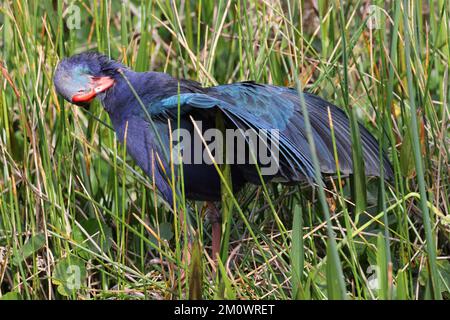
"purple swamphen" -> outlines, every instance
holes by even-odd
[[[203,87],[195,81],[174,78],[167,74],[158,72],[135,72],[114,60],[95,52],[86,52],[62,60],[55,71],[54,84],[58,93],[71,103],[85,106],[97,96],[109,115],[119,140],[126,138],[127,151],[147,175],[153,178],[158,190],[169,203],[173,203],[173,191],[171,187],[170,166],[167,155],[171,138],[169,130],[180,126],[195,135],[194,119],[202,123],[202,131],[216,127],[216,115],[221,112],[224,128],[260,131],[276,129],[278,133],[279,171],[264,176],[264,180],[291,183],[308,180],[313,176],[314,172],[299,95],[295,89],[277,86],[245,82],[209,87]],[[312,94],[304,93],[304,99],[309,116],[322,174],[335,174],[336,169],[329,118],[329,111],[333,121],[340,172],[345,175],[352,174],[352,145],[349,120],[342,110],[330,103]],[[220,178],[215,167],[210,163],[183,164],[184,193],[187,199],[210,201],[218,201],[221,196]],[[366,176],[380,176],[379,147],[377,141],[364,127],[359,126]],[[233,192],[237,192],[246,183],[261,184],[261,176],[253,163],[230,164]],[[213,257],[220,246],[220,228],[216,219],[213,223]],[[392,177],[392,169],[388,159],[384,156],[385,177]],[[179,169],[175,165],[176,175]]]

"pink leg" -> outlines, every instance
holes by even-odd
[[[220,252],[221,244],[221,216],[220,212],[214,204],[213,202],[207,202],[208,209],[207,212],[207,216],[212,226],[212,256],[214,261],[217,261],[217,257]]]

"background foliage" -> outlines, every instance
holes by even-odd
[[[448,79],[450,2],[443,0],[420,1],[256,0],[181,1],[159,0],[127,1],[63,1],[3,0],[0,6],[0,295],[4,299],[177,299],[181,298],[298,299],[405,299],[446,298],[450,297],[449,134]],[[54,70],[60,58],[91,49],[100,51],[139,71],[163,71],[178,77],[194,79],[206,85],[247,80],[291,86],[298,85],[344,108],[352,119],[361,121],[381,142],[394,166],[395,180],[390,184],[358,174],[352,183],[344,177],[313,191],[303,186],[285,187],[278,185],[250,186],[235,196],[237,205],[232,210],[228,247],[216,269],[210,257],[210,228],[203,203],[180,203],[176,213],[158,198],[151,182],[127,156],[123,146],[117,144],[107,116],[97,102],[87,111],[70,105],[58,97],[51,82]],[[358,135],[355,131],[352,138],[358,166]]]

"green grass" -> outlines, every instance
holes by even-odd
[[[272,1],[262,0],[176,1],[154,0],[132,1],[3,1],[0,6],[0,230],[0,298],[8,299],[182,299],[187,298],[288,299],[450,299],[450,145],[448,68],[450,55],[450,4],[446,1],[391,1],[371,1],[384,9],[374,30],[368,27],[368,8],[363,1],[317,0],[317,10],[312,10],[312,1]],[[216,267],[211,256],[211,225],[206,221],[204,204],[177,197],[174,209],[161,200],[152,182],[127,156],[124,145],[118,144],[106,113],[97,102],[87,111],[67,103],[55,93],[51,77],[60,58],[93,48],[121,61],[138,71],[154,70],[212,85],[246,80],[301,87],[343,107],[351,119],[355,176],[351,179],[338,175],[334,181],[316,179],[318,186],[314,192],[307,187],[275,185],[249,186],[237,195],[224,186],[221,206],[225,214],[223,249]],[[396,175],[393,183],[364,178],[357,121],[373,132],[388,153]],[[81,17],[79,30],[67,27],[74,11],[67,10],[70,3],[78,6]],[[220,166],[223,186],[230,185],[226,166]],[[172,181],[182,195],[183,181]]]

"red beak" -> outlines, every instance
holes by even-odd
[[[83,92],[72,96],[72,102],[85,102],[83,103],[89,102],[95,98],[97,94],[105,91],[111,87],[112,87],[115,82],[112,78],[108,77],[91,77],[90,88],[91,89],[87,92]]]

